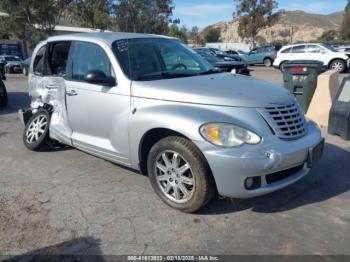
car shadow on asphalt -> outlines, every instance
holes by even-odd
[[[83,237],[71,240],[54,245],[35,250],[30,251],[27,253],[16,256],[6,258],[2,261],[11,262],[27,262],[31,261],[40,262],[46,262],[63,261],[67,262],[74,261],[95,261],[100,262],[105,261],[102,252],[100,248],[100,241],[93,237]]]
[[[8,105],[5,107],[0,107],[0,115],[9,114],[13,113],[18,112],[19,109],[24,108],[22,109],[29,107],[30,103],[30,98],[28,92],[11,92],[8,90],[7,89],[8,95]]]
[[[209,215],[222,214],[236,212],[249,209],[255,212],[262,213],[268,213],[281,212],[316,203],[322,202],[331,198],[336,197],[350,190],[350,152],[343,149],[332,144],[327,143],[325,147],[325,152],[323,158],[316,164],[311,172],[305,177],[294,184],[281,190],[264,196],[248,199],[241,200],[231,199],[221,199],[217,198],[210,203],[203,209],[198,212],[198,214]],[[346,201],[344,195],[344,207]]]

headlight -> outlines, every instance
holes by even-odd
[[[240,146],[244,144],[258,144],[262,139],[256,134],[246,129],[232,124],[222,123],[210,123],[208,124],[204,124],[200,129],[200,133],[204,139],[213,144],[218,146],[227,147],[236,147]]]

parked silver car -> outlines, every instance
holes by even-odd
[[[249,77],[219,72],[192,50],[178,40],[154,35],[119,33],[93,33],[56,36],[40,43],[35,49],[29,71],[29,90],[32,100],[30,110],[20,110],[20,117],[25,126],[23,137],[24,144],[31,150],[40,150],[57,141],[105,159],[140,171],[147,174],[156,193],[167,205],[185,212],[194,212],[209,202],[216,193],[227,197],[248,198],[275,191],[295,182],[307,174],[314,163],[322,154],[323,142],[319,128],[311,121],[305,119],[292,95],[282,88]]]

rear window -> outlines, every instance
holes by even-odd
[[[292,49],[292,53],[305,53],[306,49],[306,46],[305,45],[302,45],[298,46],[294,46]]]

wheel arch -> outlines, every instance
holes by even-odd
[[[160,128],[153,128],[147,131],[142,137],[139,144],[138,152],[139,164],[140,170],[142,174],[147,174],[147,158],[150,151],[153,145],[162,139],[166,137],[173,136],[177,136],[185,138],[189,140],[190,140],[188,137],[181,133],[177,131],[168,128],[164,128],[158,127]]]
[[[138,151],[139,163],[139,167],[142,174],[146,175],[147,173],[147,161],[148,155],[153,145],[162,139],[168,137],[172,136],[176,136],[184,138],[190,141],[191,141],[191,139],[185,135],[179,132],[169,128],[158,127],[160,128],[153,128],[147,131],[142,137],[140,141]],[[197,149],[211,173],[212,173],[210,166],[207,160],[204,155],[198,147],[193,143],[193,144]]]
[[[345,60],[342,58],[336,57],[338,58],[332,58],[329,62],[328,64],[328,68],[330,68],[332,62],[337,61],[335,60],[340,60],[344,62],[345,66],[346,67],[347,67],[346,60]]]
[[[275,60],[269,56],[267,56],[263,58],[263,62],[264,61],[267,59],[268,59],[272,62]]]
[[[289,61],[290,60],[282,60],[279,64],[279,68],[281,68],[282,64]]]

